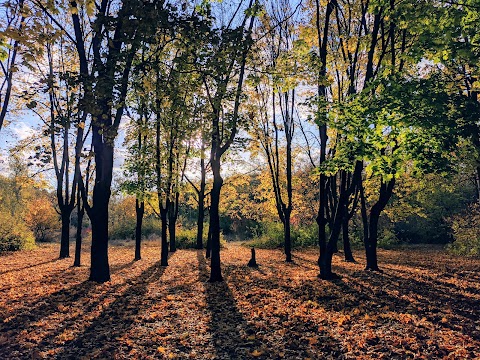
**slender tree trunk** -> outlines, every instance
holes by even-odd
[[[199,194],[198,210],[197,223],[197,230],[196,245],[196,249],[203,249],[203,237],[204,219],[205,215],[204,202],[204,196],[203,194]]]
[[[81,191],[79,186],[77,192],[77,226],[76,230],[75,249],[74,263],[73,266],[77,267],[81,267],[81,258],[82,236],[82,228],[85,209],[81,201]]]
[[[169,216],[168,228],[169,232],[169,236],[170,242],[169,241],[170,247],[170,252],[175,252],[176,250],[176,221],[177,217],[175,215],[175,209],[176,205],[172,203],[170,207]]]
[[[345,261],[350,262],[355,262],[351,248],[351,246],[349,236],[349,220],[346,216],[342,224],[342,231],[343,241],[344,253]]]
[[[135,256],[134,260],[136,261],[141,260],[141,249],[142,231],[143,217],[144,215],[145,205],[144,201],[139,201],[139,199],[136,199],[136,217],[135,240]]]
[[[224,281],[221,274],[220,251],[220,230],[219,207],[220,196],[221,188],[223,184],[223,180],[220,174],[220,159],[212,159],[211,164],[214,178],[213,187],[211,193],[210,221],[211,243],[211,272],[209,282]]]
[[[196,249],[203,249],[203,233],[205,213],[205,198],[206,176],[205,161],[204,157],[205,147],[203,139],[203,133],[202,135],[201,161],[201,177],[200,188],[198,192],[198,207],[197,228],[197,232]]]
[[[376,271],[380,270],[378,266],[377,255],[378,230],[378,224],[380,213],[377,209],[373,209],[370,215],[369,232],[369,236],[368,240],[365,245],[366,245],[366,259],[367,263],[366,266],[366,270]]]
[[[291,240],[291,228],[290,215],[290,211],[285,212],[284,233],[284,247],[286,258],[286,262],[292,262],[292,258],[291,247],[292,249]]]
[[[160,206],[161,224],[161,266],[168,266],[168,247],[167,230],[168,226],[167,223],[167,219],[168,211],[166,206],[164,209],[162,205]]]
[[[70,252],[69,248],[70,242],[70,237],[69,230],[70,232],[71,211],[68,206],[65,206],[61,211],[61,223],[62,221],[61,231],[60,254],[59,259],[70,258]]]
[[[327,43],[329,28],[330,16],[333,10],[333,3],[329,2],[326,9],[323,31],[321,27],[320,6],[320,1],[316,0],[316,26],[318,39],[319,57],[321,62],[318,75],[318,83],[317,92],[319,104],[319,119],[320,153],[320,166],[326,161],[327,139],[328,141],[327,131],[326,116],[321,116],[326,110],[321,104],[322,101],[327,101],[326,86],[322,84],[326,75]],[[320,269],[320,277],[325,279],[330,277],[326,271],[328,267],[328,260],[326,236],[326,230],[327,220],[326,216],[327,198],[327,178],[324,173],[320,173],[319,186],[319,208],[316,220],[318,227],[318,241],[320,253],[318,260],[318,264]],[[331,264],[329,273],[331,273]]]

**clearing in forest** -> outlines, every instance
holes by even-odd
[[[7,359],[164,359],[368,359],[373,358],[396,359],[416,358],[431,359],[464,359],[480,357],[480,320],[478,314],[480,299],[480,261],[447,255],[441,249],[381,250],[378,257],[385,273],[364,272],[364,263],[344,263],[339,256],[334,256],[334,267],[341,276],[341,280],[330,282],[317,279],[316,250],[295,251],[293,264],[284,263],[282,252],[274,250],[257,250],[258,268],[247,268],[250,249],[229,244],[222,252],[224,283],[208,284],[209,264],[202,251],[181,250],[171,254],[168,268],[159,267],[160,248],[148,242],[141,261],[133,262],[133,248],[129,246],[112,246],[110,250],[112,281],[104,284],[88,283],[88,267],[71,268],[72,259],[56,260],[57,246],[49,245],[0,257],[0,359]]]

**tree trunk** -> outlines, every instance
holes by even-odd
[[[145,205],[144,200],[140,202],[137,198],[136,201],[136,217],[135,240],[135,256],[134,260],[136,261],[141,260],[141,246],[142,230],[142,226],[145,207]]]
[[[107,141],[103,143],[102,129],[96,126],[93,132],[93,142],[96,166],[95,171],[95,183],[93,191],[93,206],[88,213],[91,221],[92,229],[91,264],[90,276],[89,280],[102,283],[110,280],[110,273],[108,255],[108,239],[109,202],[111,194],[111,185],[113,169],[113,142]]]
[[[170,247],[170,252],[175,252],[176,250],[176,217],[174,216],[170,216],[168,224],[169,235],[170,243],[169,241]]]
[[[168,249],[167,228],[167,216],[168,212],[166,208],[163,208],[163,206],[160,207],[161,223],[161,229],[162,227],[161,234],[161,266],[168,266]]]
[[[110,280],[110,273],[108,255],[108,197],[105,193],[103,196],[102,202],[98,201],[98,195],[94,210],[94,215],[90,219],[92,227],[91,265],[89,281],[94,281],[99,283],[103,283]]]
[[[221,274],[220,253],[220,229],[219,208],[220,194],[223,180],[220,174],[220,159],[214,159],[211,163],[214,178],[213,187],[211,193],[210,223],[211,239],[211,272],[209,282],[224,281]]]
[[[203,249],[203,237],[204,219],[205,215],[204,202],[204,197],[203,195],[199,195],[198,211],[197,222],[197,230],[196,245],[196,249]]]
[[[349,236],[349,220],[346,216],[342,224],[342,231],[343,241],[344,253],[345,261],[350,262],[355,262],[351,248],[351,246]]]
[[[286,262],[292,262],[292,258],[291,249],[292,248],[291,241],[291,227],[290,218],[290,214],[289,212],[285,214],[284,233],[284,247],[286,258]]]
[[[201,166],[201,176],[200,187],[198,193],[198,206],[197,229],[197,236],[196,249],[203,249],[203,233],[205,214],[205,199],[206,177],[206,172],[204,155],[205,151],[205,146],[203,138],[203,131],[202,134],[201,158],[200,162]]]
[[[369,232],[369,238],[365,244],[366,248],[366,259],[367,263],[366,266],[366,270],[376,271],[380,270],[378,266],[377,255],[378,230],[378,220],[381,212],[373,209],[370,215]]]
[[[77,267],[81,266],[81,257],[82,235],[82,227],[84,215],[85,211],[83,206],[80,206],[80,201],[77,206],[77,227],[76,232],[75,249],[75,253],[74,262],[73,266]],[[78,197],[77,201],[81,200]]]
[[[371,208],[368,227],[368,236],[365,242],[366,258],[367,262],[365,270],[380,271],[378,265],[377,254],[378,232],[378,223],[381,213],[385,208],[393,193],[393,189],[395,184],[395,176],[386,183],[382,180],[380,188],[380,195],[378,200]]]
[[[70,236],[69,231],[70,229],[71,211],[68,206],[64,206],[61,210],[61,220],[62,224],[61,229],[60,254],[59,258],[62,259],[70,257],[69,245],[70,241]]]

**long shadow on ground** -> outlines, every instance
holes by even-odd
[[[255,329],[250,326],[240,312],[236,304],[235,299],[227,283],[225,281],[213,283],[206,282],[205,286],[207,306],[211,316],[209,327],[216,352],[217,357],[221,359],[239,359],[248,358],[250,353],[258,346],[255,339]],[[199,281],[206,281],[209,277],[209,271],[202,253],[198,251],[197,256],[199,267]]]

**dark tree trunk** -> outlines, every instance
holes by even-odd
[[[327,200],[327,178],[324,173],[320,173],[319,186],[319,208],[316,220],[318,227],[318,241],[320,253],[318,260],[318,264],[320,269],[320,277],[325,279],[329,278],[331,271],[331,264],[330,271],[327,271],[328,263],[326,233],[327,218],[326,214]],[[320,2],[316,0],[316,27],[318,39],[319,56],[321,63],[318,75],[318,82],[317,93],[319,102],[327,99],[327,91],[326,86],[322,84],[326,75],[327,43],[329,28],[330,17],[334,6],[331,1],[327,6],[325,16],[323,30],[321,27],[320,6]],[[326,161],[327,140],[328,140],[327,132],[326,115],[325,118],[321,118],[319,126],[320,146],[320,166]],[[319,113],[326,112],[326,108],[318,108]]]
[[[369,237],[365,245],[366,247],[366,270],[376,271],[380,270],[378,266],[377,255],[378,230],[378,223],[380,212],[372,210],[370,215],[369,232]]]
[[[77,201],[78,201],[77,206],[77,227],[76,232],[75,249],[75,253],[74,262],[73,266],[77,267],[81,266],[81,258],[82,236],[82,227],[85,210],[83,206],[80,206],[80,199],[78,196]]]
[[[169,213],[169,225],[170,247],[170,252],[175,252],[176,250],[176,222],[178,217],[179,203],[179,199],[180,193],[177,191],[175,194],[175,201],[170,203]]]
[[[254,268],[258,267],[258,264],[256,262],[255,250],[253,247],[251,250],[251,258],[248,263],[248,267],[256,267]]]
[[[163,206],[160,207],[161,222],[161,226],[162,230],[161,231],[161,266],[168,266],[168,249],[167,228],[168,228],[167,221],[167,216],[168,212],[166,208],[163,208]]]
[[[349,220],[347,216],[343,221],[342,226],[342,231],[343,241],[344,253],[345,261],[350,262],[355,262],[351,248],[351,246],[349,236]]]
[[[286,214],[285,213],[284,234],[284,247],[286,258],[286,262],[292,262],[292,258],[291,247],[292,249],[291,240],[291,232],[290,213]]]
[[[380,271],[378,265],[377,254],[378,232],[378,223],[381,213],[385,208],[393,193],[393,189],[395,184],[395,176],[387,182],[381,181],[380,190],[380,195],[378,200],[372,207],[370,212],[368,228],[368,236],[365,242],[366,258],[367,262],[366,266],[366,270],[376,271]]]
[[[224,281],[221,274],[220,251],[220,229],[219,208],[220,194],[223,183],[223,179],[220,175],[220,159],[214,159],[211,163],[214,178],[213,187],[211,193],[210,221],[211,241],[211,272],[209,282]]]
[[[145,205],[144,201],[140,201],[136,198],[136,217],[135,240],[135,256],[134,260],[136,261],[141,260],[141,249],[142,229],[143,219],[145,207]]]
[[[70,258],[70,251],[69,247],[70,243],[70,236],[69,231],[70,229],[71,211],[67,205],[61,211],[61,220],[62,224],[61,229],[60,254],[59,259]]]
[[[204,198],[203,196],[199,196],[198,214],[197,221],[197,230],[196,245],[196,249],[203,249],[203,237],[204,219],[205,215],[204,202]]]
[[[393,193],[393,189],[395,185],[395,176],[387,182],[382,181],[380,184],[380,195],[377,202],[371,207],[369,219],[364,220],[364,226],[368,226],[368,235],[365,239],[365,252],[367,260],[367,265],[364,270],[379,271],[381,270],[378,266],[377,255],[378,231],[378,220],[380,219],[380,215],[387,205]],[[364,211],[362,212],[366,213],[366,209],[361,211]],[[367,231],[363,232],[367,235]],[[365,206],[363,203],[361,207]]]
[[[200,162],[201,174],[200,188],[198,190],[198,207],[197,226],[197,230],[196,249],[203,249],[203,232],[205,216],[205,199],[206,177],[206,172],[204,155],[205,151],[205,143],[203,137],[203,131],[202,133],[201,158]]]
[[[170,217],[168,225],[169,235],[170,243],[169,241],[170,247],[170,252],[175,252],[176,250],[176,224],[175,220],[176,220],[174,217]]]
[[[95,282],[102,283],[110,280],[110,273],[108,255],[108,239],[109,202],[111,194],[111,185],[113,170],[113,140],[104,142],[101,128],[94,126],[93,135],[93,144],[95,155],[95,184],[93,190],[93,206],[89,212],[92,229],[91,263],[90,280]]]
[[[320,269],[320,278],[328,280],[329,279],[335,279],[339,277],[332,272],[331,264],[333,255],[336,248],[336,244],[342,229],[342,224],[344,220],[348,215],[347,207],[349,202],[349,198],[353,193],[358,184],[361,179],[361,175],[363,168],[363,162],[357,160],[350,184],[347,185],[347,175],[345,172],[341,174],[341,182],[340,191],[331,229],[329,240],[324,253],[320,253],[319,265]]]
[[[99,283],[103,283],[110,280],[110,273],[108,255],[108,200],[109,196],[106,194],[102,196],[102,203],[99,198],[97,194],[97,200],[93,215],[90,219],[92,227],[91,265],[89,281],[94,281]]]

